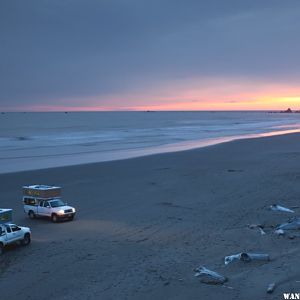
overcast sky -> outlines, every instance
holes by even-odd
[[[281,1],[273,0],[206,0],[61,0],[0,0],[0,110],[113,109],[230,109],[249,108],[254,109],[273,108],[300,105],[300,0]]]

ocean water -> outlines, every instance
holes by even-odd
[[[283,133],[300,131],[300,114],[286,114],[262,112],[71,112],[67,113],[61,112],[53,113],[10,113],[0,114],[0,171],[2,173],[67,165],[121,159],[157,153],[176,151],[205,146],[236,139]]]

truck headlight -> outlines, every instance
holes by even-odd
[[[56,213],[60,215],[64,214],[64,210],[60,210]]]

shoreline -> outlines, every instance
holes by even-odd
[[[238,298],[243,300],[264,299],[268,284],[276,281],[276,288],[272,297],[281,298],[283,292],[299,292],[299,246],[300,236],[298,231],[290,232],[296,237],[278,236],[273,233],[272,226],[285,222],[292,216],[299,216],[300,209],[296,207],[294,215],[269,211],[269,205],[276,203],[289,207],[298,206],[300,191],[300,143],[299,134],[287,134],[263,138],[238,140],[209,147],[124,160],[5,174],[0,174],[1,206],[13,209],[13,222],[32,229],[32,244],[28,247],[17,247],[10,249],[0,259],[1,292],[4,299],[33,299],[48,300],[52,295],[39,292],[55,285],[55,296],[58,300],[101,299],[113,299],[136,300],[141,299],[193,300],[197,294],[202,299],[221,298],[227,300]],[[63,199],[76,208],[78,213],[74,221],[53,224],[46,219],[31,220],[23,213],[21,187],[25,184],[59,184],[63,189]],[[228,277],[229,281],[225,287],[205,285],[194,276],[193,268],[203,265]],[[225,267],[223,257],[244,251],[270,254],[270,262],[232,263]],[[264,224],[265,236],[257,230],[248,228],[247,224]],[[17,290],[14,282],[18,282]]]
[[[300,129],[291,129],[287,130],[280,130],[261,133],[255,133],[231,136],[213,138],[209,138],[201,140],[191,140],[187,142],[182,142],[174,144],[169,144],[139,149],[134,149],[121,151],[111,151],[104,154],[98,151],[94,151],[81,153],[67,153],[63,155],[57,155],[42,157],[38,156],[28,157],[28,161],[25,157],[7,159],[6,157],[2,159],[6,165],[4,165],[2,161],[2,167],[0,171],[0,174],[8,174],[13,173],[47,169],[63,167],[76,166],[105,162],[124,160],[163,154],[194,150],[214,146],[220,144],[227,143],[239,140],[262,138],[267,137],[300,133]],[[98,158],[100,154],[102,158]]]

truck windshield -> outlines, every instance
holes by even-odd
[[[53,208],[56,207],[64,206],[65,204],[60,200],[54,200],[50,201],[51,208],[52,206]]]

